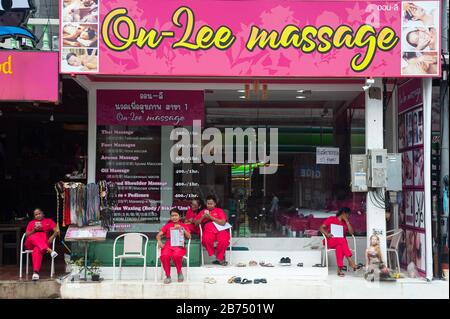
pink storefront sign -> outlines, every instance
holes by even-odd
[[[398,104],[399,102],[398,108],[399,114],[411,108],[423,103],[422,90],[422,80],[417,78],[416,79],[412,79],[398,86]]]
[[[194,119],[203,121],[204,113],[204,95],[203,91],[152,90],[97,90],[97,125],[117,125],[140,126],[187,126],[192,125]]]
[[[97,0],[87,8],[74,5],[61,0],[61,73],[86,73],[106,75],[260,77],[432,77],[440,75],[440,1],[320,1],[316,0],[302,1],[263,0],[235,1],[166,0],[163,5],[157,0]],[[418,17],[417,12],[425,13]]]
[[[31,52],[7,50],[0,50],[0,100],[5,101],[34,101],[57,102],[59,95],[58,64],[58,52]]]

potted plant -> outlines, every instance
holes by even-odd
[[[89,275],[91,275],[92,282],[93,281],[100,281],[100,265],[101,265],[100,261],[96,260],[95,259],[92,263],[90,268],[89,269]]]
[[[84,265],[84,258],[80,258],[75,260],[70,260],[68,264],[69,264],[71,273],[72,275],[72,280],[78,281],[80,278],[80,272],[82,268]]]

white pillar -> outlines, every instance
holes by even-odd
[[[161,206],[172,206],[174,193],[173,194],[174,184],[174,166],[170,158],[170,150],[174,142],[170,140],[170,133],[174,126],[162,126],[161,129],[161,173],[160,177],[162,182],[167,182],[167,186],[162,186],[165,188],[160,190],[160,196]],[[160,221],[162,223],[166,223],[169,219],[169,210],[161,210]]]
[[[432,122],[431,118],[432,106],[432,78],[427,78],[422,80],[423,96],[424,122],[424,180],[425,202],[424,214],[425,218],[425,246],[426,278],[431,281],[433,277],[433,260],[432,251],[433,247],[432,230],[432,216],[431,177],[431,138]]]
[[[370,98],[368,89],[365,93],[365,141],[366,155],[369,149],[384,149],[383,136],[383,102],[382,98],[383,94],[383,86],[381,78],[377,78],[371,88],[379,88],[379,94],[373,98]],[[372,202],[370,194],[367,193],[366,203],[367,225],[367,246],[369,246],[369,237],[375,232],[377,233],[380,239],[380,247],[382,252],[383,260],[386,261],[386,229],[385,210],[377,206]]]
[[[87,179],[87,183],[96,183],[96,153],[97,155],[96,146],[97,131],[96,110],[97,103],[96,98],[96,94],[97,90],[94,88],[90,88],[88,92],[88,156]]]

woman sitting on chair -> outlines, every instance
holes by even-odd
[[[203,207],[203,204],[202,204],[200,199],[193,199],[191,202],[191,206],[186,213],[184,220],[184,222],[188,228],[189,232],[192,234],[198,234],[200,233],[198,224],[197,226],[194,221],[196,217]]]
[[[162,266],[166,275],[166,279],[164,281],[165,285],[171,283],[171,277],[170,260],[172,259],[176,268],[178,276],[178,282],[182,282],[184,279],[182,272],[182,260],[186,253],[185,245],[176,246],[172,246],[171,239],[171,232],[175,231],[179,231],[183,237],[190,240],[191,236],[186,225],[180,222],[180,212],[177,208],[173,208],[170,212],[171,220],[167,224],[162,227],[161,231],[157,234],[156,239],[158,243],[158,246],[161,250],[161,260]],[[166,240],[165,244],[162,243],[161,238],[164,234]]]
[[[40,208],[36,208],[33,213],[35,219],[29,222],[26,229],[26,239],[24,245],[26,249],[32,251],[32,257],[33,271],[32,280],[39,280],[39,272],[41,268],[43,256],[45,253],[49,253],[54,259],[58,254],[50,248],[50,244],[59,232],[57,225],[52,219],[46,218],[43,212]],[[49,237],[48,236],[49,232],[54,232]]]
[[[329,249],[335,249],[336,259],[338,267],[337,274],[342,277],[344,276],[343,268],[345,269],[343,262],[344,255],[346,257],[350,266],[355,270],[359,269],[364,266],[361,264],[356,265],[351,257],[352,253],[350,249],[345,235],[347,231],[353,236],[353,229],[348,219],[350,214],[350,210],[347,206],[342,208],[340,208],[336,216],[331,216],[326,219],[320,227],[320,231],[327,239],[327,244]],[[343,227],[343,237],[339,238],[335,237],[331,234],[331,225],[337,225]]]
[[[210,195],[206,198],[206,209],[202,210],[195,218],[195,224],[198,225],[202,224],[202,243],[210,257],[215,254],[217,260],[212,263],[224,266],[228,265],[225,259],[225,253],[230,244],[230,235],[228,229],[222,230],[218,230],[214,223],[223,226],[227,223],[227,217],[223,210],[216,207],[217,203],[217,199],[214,196]],[[214,244],[217,240],[217,246],[214,250]]]

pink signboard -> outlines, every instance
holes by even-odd
[[[421,79],[413,79],[404,83],[398,87],[398,110],[400,113],[406,110],[423,103],[422,98],[422,83]]]
[[[203,91],[186,91],[166,90],[162,91],[138,90],[97,90],[97,125],[104,125],[150,126],[187,126],[192,125],[193,120],[203,120],[204,114],[204,95]]]
[[[113,0],[71,1],[61,0],[61,73],[87,73],[111,75],[182,76],[273,77],[431,77],[440,75],[440,1],[324,1],[312,0],[304,1],[264,0],[234,1],[166,0],[163,5],[157,0]]]
[[[5,101],[36,101],[57,102],[59,90],[58,71],[58,52],[30,52],[7,50],[0,50],[0,100]]]

